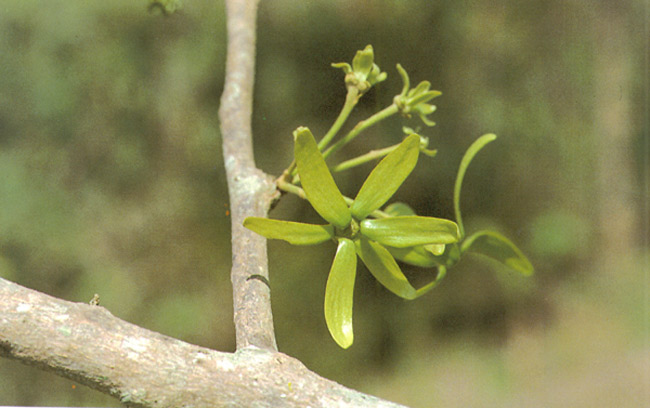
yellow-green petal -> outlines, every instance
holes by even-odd
[[[355,245],[350,239],[344,238],[340,238],[336,254],[327,281],[324,307],[325,317],[328,329],[331,335],[340,347],[345,349],[351,346],[354,338],[353,333],[352,315],[353,313],[353,296],[356,273],[356,260]]]
[[[391,216],[399,216],[416,215],[415,211],[407,204],[402,202],[395,202],[385,207],[383,211],[387,214]]]
[[[334,237],[334,227],[331,225],[316,225],[287,221],[256,217],[247,217],[244,221],[243,226],[269,239],[280,239],[288,242],[294,245],[312,245],[321,243],[329,240]]]
[[[437,266],[444,265],[444,259],[439,256],[436,256],[429,251],[426,250],[424,246],[418,246],[402,248],[398,248],[386,246],[386,249],[399,261],[412,265],[427,268]]]
[[[415,288],[410,284],[393,257],[388,250],[378,243],[368,240],[363,237],[355,241],[357,253],[368,269],[379,282],[389,290],[399,296],[406,299],[414,299],[417,295]]]
[[[350,208],[353,216],[358,220],[363,220],[371,213],[385,204],[401,185],[411,172],[415,166],[417,162],[419,152],[420,138],[418,135],[414,134],[409,136],[401,143],[399,147],[385,157],[372,171],[362,186]]]
[[[366,80],[371,71],[373,67],[374,59],[374,53],[373,49],[371,45],[367,45],[363,50],[358,50],[353,59],[352,69],[358,76],[362,80]]]
[[[424,249],[429,252],[436,256],[439,256],[443,254],[445,250],[446,246],[445,244],[427,244],[429,245],[424,245]]]
[[[465,239],[461,246],[461,253],[471,252],[481,254],[491,258],[525,275],[530,275],[534,272],[534,268],[526,256],[509,240],[497,232],[491,231],[480,231]]]
[[[375,219],[369,219],[363,220],[360,224],[360,232],[365,236],[381,244],[399,248],[430,244],[450,244],[458,241],[459,237],[459,230],[457,224],[452,221],[439,218],[419,216],[398,216],[389,218]]]
[[[308,200],[316,211],[327,221],[337,227],[344,229],[350,224],[351,218],[350,211],[331,174],[318,148],[315,140],[309,129],[304,127],[299,127],[294,133],[295,142],[294,153],[298,171],[303,189]]]

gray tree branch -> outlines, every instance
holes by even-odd
[[[223,145],[223,152],[229,192],[232,222],[232,264],[231,277],[233,288],[234,316],[237,350],[251,345],[270,350],[277,350],[273,326],[268,279],[268,265],[265,239],[241,226],[246,216],[265,217],[276,189],[273,180],[255,167],[253,153],[251,119],[255,61],[256,0],[228,0],[226,4],[228,40],[225,85],[219,112]]]
[[[14,359],[55,373],[111,395],[130,407],[372,407],[399,407],[399,406],[346,388],[313,373],[297,360],[278,352],[252,347],[243,348],[234,353],[226,353],[200,347],[150,331],[116,318],[104,307],[64,301],[1,279],[0,281],[0,356]]]
[[[266,216],[270,204],[277,193],[273,179],[256,168],[254,164],[251,129],[252,94],[254,73],[256,0],[227,0],[228,46],[225,87],[219,112],[232,218],[232,279],[237,348],[236,353],[224,353],[192,345],[145,329],[116,318],[103,307],[65,301],[0,279],[0,355],[42,368],[109,394],[131,407],[400,407],[395,404],[351,390],[311,372],[298,360],[277,352],[270,301],[266,240],[241,227],[245,216]]]

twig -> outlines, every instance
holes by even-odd
[[[225,84],[219,113],[223,143],[223,153],[228,185],[232,218],[232,263],[231,277],[233,288],[234,316],[236,335],[237,350],[253,345],[267,350],[277,350],[274,332],[270,300],[270,288],[264,281],[268,282],[268,265],[265,239],[241,226],[246,216],[265,217],[276,190],[273,179],[256,168],[254,162],[252,142],[251,119],[255,61],[256,12],[258,0],[227,0],[226,5],[228,41]],[[265,279],[250,279],[253,275]]]
[[[0,278],[0,357],[8,357],[55,373],[116,397],[125,405],[132,408],[207,407],[333,407],[342,408],[363,407],[398,408],[398,405],[348,389],[313,373],[297,360],[281,353],[252,347],[241,349],[234,353],[225,353],[189,344],[142,328],[117,318],[102,306],[64,301],[24,287]]]
[[[145,329],[116,318],[102,306],[69,302],[51,297],[0,278],[0,355],[42,368],[114,396],[129,407],[205,407],[238,406],[280,407],[397,408],[402,406],[349,389],[309,371],[300,361],[277,352],[271,312],[265,239],[242,227],[245,216],[266,216],[269,205],[278,193],[272,178],[255,168],[250,124],[253,86],[256,0],[226,0],[229,37],[225,87],[220,110],[223,151],[231,204],[233,265],[231,273],[234,300],[237,353],[224,353],[192,345]]]

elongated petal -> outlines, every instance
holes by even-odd
[[[350,240],[346,238],[340,238],[337,252],[328,277],[326,289],[324,309],[327,326],[330,333],[339,346],[345,349],[352,345],[353,341],[353,326],[352,322],[353,306],[353,295],[356,272],[356,256],[354,243]]]
[[[397,190],[414,168],[417,162],[419,151],[420,137],[415,134],[409,136],[401,143],[399,147],[385,157],[372,171],[362,186],[350,209],[354,217],[358,220],[363,220],[372,212],[382,206]]]
[[[497,232],[491,231],[479,231],[466,239],[462,244],[461,249],[461,253],[469,252],[482,254],[491,258],[525,275],[530,275],[534,272],[534,268],[526,256],[509,240]]]
[[[386,249],[399,261],[412,265],[427,268],[437,266],[444,265],[444,260],[440,256],[436,256],[422,246],[409,247],[403,248],[398,248],[386,246]]]
[[[249,217],[244,220],[243,226],[269,239],[279,239],[284,240],[294,245],[312,245],[321,243],[329,240],[334,237],[334,229],[332,225],[317,225],[286,221],[255,217]]]
[[[398,63],[396,67],[402,79],[403,83],[403,88],[401,93],[400,96],[405,97],[410,87],[410,80],[408,74],[404,68]]]
[[[352,67],[347,63],[332,63],[331,66],[335,68],[339,68],[343,70],[345,74],[348,74],[352,72]]]
[[[442,94],[440,91],[434,91],[436,90],[429,91],[421,88],[422,82],[412,96],[408,103],[411,108],[415,108],[416,106],[423,105],[427,102],[436,97]]]
[[[420,112],[419,115],[420,119],[426,124],[424,125],[431,126],[429,127],[435,126],[436,123],[435,122],[428,119],[424,114]]]
[[[360,232],[365,236],[381,244],[388,245],[394,247],[409,247],[428,244],[450,244],[458,241],[459,237],[459,232],[457,224],[449,220],[431,217],[415,216],[398,216],[380,219],[369,219],[363,220],[360,224]]]
[[[331,174],[318,148],[314,138],[309,129],[300,126],[294,133],[295,143],[294,154],[301,183],[308,200],[316,211],[328,222],[342,229],[346,228],[351,220],[350,211]]]
[[[372,46],[368,45],[362,50],[357,51],[352,63],[353,70],[362,80],[366,80],[371,71],[373,67],[374,59],[374,52]]]
[[[368,76],[367,81],[372,85],[374,85],[380,82],[382,82],[387,78],[387,74],[386,72],[382,72],[377,64],[373,64],[373,68]]]
[[[421,81],[417,86],[409,91],[408,96],[410,97],[419,96],[428,92],[430,88],[431,84],[429,81]]]
[[[425,250],[431,253],[436,256],[439,256],[443,254],[445,250],[446,246],[445,244],[427,244],[429,245],[424,245]]]
[[[379,282],[389,290],[399,296],[406,299],[414,299],[416,296],[416,289],[410,284],[393,257],[388,250],[378,243],[363,238],[355,241],[357,252],[361,259],[368,269]]]
[[[444,245],[444,250],[442,254],[436,255],[428,249],[429,245],[422,245],[411,247],[399,248],[387,246],[385,248],[399,261],[412,265],[426,268],[431,267],[436,267],[444,266],[449,268],[456,264],[460,258],[460,250],[458,244],[454,244]]]
[[[416,215],[415,211],[407,204],[402,202],[396,202],[387,206],[383,211],[391,216],[397,216]]]
[[[422,103],[414,107],[413,112],[417,112],[420,116],[424,116],[429,115],[434,112],[438,108],[434,105]]]

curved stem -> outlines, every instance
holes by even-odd
[[[322,152],[336,135],[347,119],[358,102],[360,97],[359,90],[353,87],[348,89],[348,91],[344,105],[338,117],[332,126],[318,144],[318,148]],[[294,159],[285,172],[294,177],[294,184],[298,182],[296,165]]]
[[[349,116],[351,112],[358,102],[361,95],[360,94],[358,88],[354,87],[350,87],[348,90],[345,103],[339,115],[334,123],[327,133],[318,144],[319,151],[323,151],[328,145],[338,132]]]
[[[383,110],[360,122],[343,138],[329,148],[323,153],[323,157],[326,159],[332,154],[351,141],[359,135],[364,130],[397,113],[398,109],[397,105],[393,104]]]
[[[462,158],[457,175],[454,187],[454,197],[453,195],[455,217],[460,231],[460,239],[464,238],[465,232],[461,214],[460,203],[461,188],[466,171],[469,165],[477,153],[487,144],[495,140],[497,135],[491,134],[485,134],[472,143]]]
[[[303,189],[294,184],[283,179],[278,179],[276,182],[279,190],[287,192],[296,195],[301,198],[307,200],[306,194]]]

